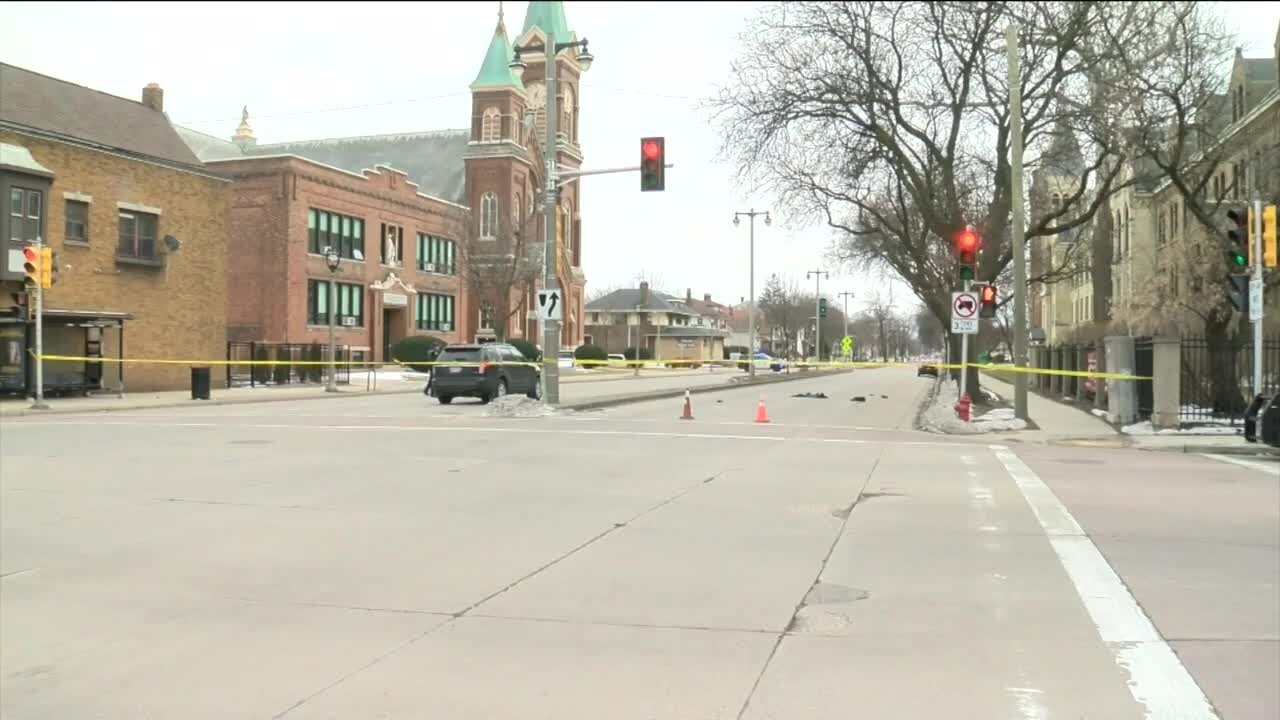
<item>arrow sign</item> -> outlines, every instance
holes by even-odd
[[[540,320],[561,320],[563,316],[560,289],[541,290],[538,294],[538,315]]]

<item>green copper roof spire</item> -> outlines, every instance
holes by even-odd
[[[540,28],[544,33],[553,32],[558,42],[567,42],[570,37],[570,31],[566,19],[563,4],[560,0],[534,0],[529,3],[523,28],[522,35],[534,27]]]
[[[471,85],[471,89],[512,87],[523,89],[523,85],[519,76],[508,66],[514,54],[505,27],[502,6],[500,1],[498,20],[494,35],[487,50],[480,70],[475,80]]]

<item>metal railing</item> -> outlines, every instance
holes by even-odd
[[[328,346],[320,343],[283,343],[231,341],[227,343],[226,387],[282,386],[296,384],[322,384],[327,370]],[[336,383],[350,384],[352,352],[349,346],[337,346],[336,351]],[[264,364],[248,364],[249,360]]]
[[[1180,422],[1184,424],[1242,424],[1245,410],[1253,395],[1254,356],[1252,338],[1213,343],[1203,337],[1190,337],[1181,339],[1180,396]],[[1270,396],[1280,391],[1280,336],[1263,340],[1262,394]]]

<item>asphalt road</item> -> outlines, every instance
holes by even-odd
[[[911,421],[928,382],[905,370],[879,369],[764,387],[769,424],[754,423],[760,387],[693,397],[693,421],[678,420],[682,400],[672,399],[554,417],[497,419],[473,403],[443,407],[419,395],[7,419],[0,426],[0,713],[9,718],[636,718],[1272,718],[1280,714],[1280,472],[1198,456],[988,442],[914,432]],[[828,399],[792,398],[818,390]]]

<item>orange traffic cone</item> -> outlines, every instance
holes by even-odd
[[[755,423],[770,423],[768,416],[764,398],[762,394],[758,404],[755,419]]]
[[[686,390],[682,415],[679,419],[686,420],[690,420],[694,419],[692,414],[690,392]]]

